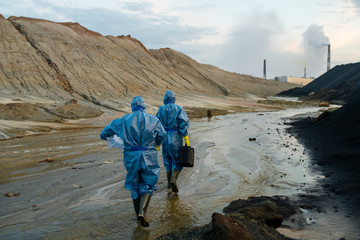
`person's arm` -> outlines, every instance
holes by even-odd
[[[185,142],[186,147],[187,146],[190,146],[189,139],[188,135],[183,137]]]
[[[156,135],[155,140],[156,146],[160,146],[167,137],[167,133],[160,121],[158,121],[158,123],[156,125]]]
[[[115,133],[111,127],[112,124],[111,123],[107,125],[102,131],[100,135],[100,137],[101,139],[106,141],[108,136],[109,137],[110,137],[114,135]]]
[[[185,111],[181,108],[179,109],[181,109],[177,119],[179,126],[179,131],[183,137],[185,142],[185,144],[186,146],[190,146],[188,133],[189,123],[189,119]]]

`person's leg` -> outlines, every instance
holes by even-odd
[[[172,172],[170,185],[172,190],[174,193],[178,193],[177,180],[180,173],[175,167]]]
[[[170,184],[171,188],[174,193],[178,193],[179,190],[178,189],[177,182],[179,175],[183,168],[184,167],[180,164],[179,163],[178,159],[173,159],[172,162],[172,172]]]
[[[140,202],[141,198],[136,198],[138,199],[133,199],[134,211],[135,209],[136,216],[138,216],[140,207]]]
[[[141,195],[140,192],[140,182],[139,175],[140,165],[136,159],[137,156],[134,156],[134,154],[128,152],[124,153],[124,164],[127,171],[126,177],[125,180],[125,188],[131,191],[131,196],[133,200],[134,208],[136,215],[137,216],[139,212],[139,207]]]
[[[138,216],[138,220],[143,227],[147,227],[149,226],[149,222],[146,217],[145,214],[146,216],[147,209],[149,205],[150,201],[151,195],[147,194],[148,193],[143,193],[140,200],[139,211]]]
[[[172,159],[170,155],[168,153],[168,144],[164,144],[162,150],[163,162],[166,170],[167,176],[168,185],[166,186],[169,188],[171,188],[170,184],[171,180],[172,172]]]
[[[179,175],[181,172],[183,168],[183,166],[179,163],[178,156],[178,150],[176,153],[175,151],[173,155],[172,166],[172,173],[170,185],[172,190],[174,193],[178,193],[178,189],[177,182]]]
[[[138,216],[138,220],[144,228],[149,226],[149,222],[146,217],[147,210],[149,205],[151,196],[152,196],[153,192],[157,190],[157,188],[156,184],[157,184],[160,173],[160,166],[158,165],[157,158],[157,154],[149,159],[143,163],[148,162],[146,163],[152,162],[153,165],[148,165],[142,164],[142,168],[139,172],[139,176],[140,188],[139,188],[141,196],[139,212]],[[151,154],[149,152],[148,158]]]
[[[172,171],[168,172],[167,173],[167,183],[168,181],[167,188],[171,189],[169,188],[171,188],[171,183]]]
[[[131,195],[133,202],[134,208],[136,215],[137,216],[139,212],[139,208],[141,197],[140,191],[139,184],[135,185],[135,184],[130,185],[130,184],[126,182],[128,180],[125,180],[125,188],[131,191]]]
[[[171,161],[172,165],[171,166],[172,172],[170,184],[171,188],[174,193],[178,193],[178,189],[177,182],[179,175],[181,172],[183,168],[184,167],[180,164],[178,159],[180,147],[182,146],[182,138],[181,134],[177,133],[178,134],[174,134],[172,140],[171,144],[169,144],[169,149],[168,153],[170,158],[172,159]]]

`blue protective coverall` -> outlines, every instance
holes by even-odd
[[[160,168],[158,160],[158,152],[156,149],[156,145],[160,145],[166,139],[167,134],[159,119],[152,115],[145,112],[145,102],[141,96],[136,96],[131,103],[132,113],[125,115],[121,118],[114,120],[101,131],[100,138],[106,140],[107,137],[111,137],[115,134],[123,140],[124,144],[124,151],[123,153],[124,165],[127,171],[125,182],[125,188],[131,191],[131,195],[133,199],[139,199],[143,193],[151,195],[157,188],[156,184],[160,174]]]
[[[171,172],[173,169],[177,169],[180,173],[183,168],[183,165],[179,164],[178,157],[178,153],[180,148],[183,144],[183,137],[188,135],[189,119],[184,109],[175,103],[176,99],[174,91],[168,90],[165,94],[163,99],[164,105],[160,106],[160,107],[156,115],[159,119],[167,132],[168,136],[164,142],[162,151],[163,155],[163,161],[167,172]]]

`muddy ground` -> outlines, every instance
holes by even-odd
[[[255,195],[276,195],[281,192],[295,196],[293,200],[302,210],[301,216],[288,220],[278,231],[292,238],[307,239],[357,239],[358,235],[357,228],[358,204],[354,195],[354,186],[331,185],[340,181],[338,173],[324,171],[320,180],[317,176],[318,185],[310,187],[302,175],[303,170],[309,182],[313,175],[307,173],[308,169],[320,172],[324,170],[321,165],[310,165],[304,156],[299,158],[305,161],[296,164],[297,173],[285,174],[289,169],[279,160],[280,170],[276,170],[276,174],[262,174],[269,170],[274,171],[273,165],[259,167],[263,170],[249,175],[256,168],[252,159],[265,159],[272,158],[280,160],[287,157],[292,158],[296,147],[298,154],[302,155],[301,146],[295,139],[296,131],[286,136],[289,145],[281,145],[284,127],[290,127],[288,120],[270,121],[270,111],[286,108],[286,104],[277,102],[276,107],[256,101],[238,103],[233,98],[231,107],[224,109],[223,104],[228,104],[230,100],[217,101],[217,107],[203,105],[196,109],[191,104],[184,106],[191,118],[198,125],[190,134],[191,141],[197,152],[201,152],[200,159],[204,159],[201,169],[190,169],[184,172],[185,179],[179,183],[184,191],[179,194],[179,198],[175,198],[166,190],[164,174],[159,180],[159,190],[153,200],[162,202],[162,206],[152,205],[153,213],[149,216],[153,224],[150,232],[133,226],[132,204],[128,193],[123,187],[124,169],[118,159],[120,155],[113,150],[109,150],[104,142],[99,142],[98,133],[104,125],[121,114],[106,113],[97,118],[72,120],[65,123],[49,123],[49,132],[36,135],[32,132],[30,136],[0,141],[2,147],[7,147],[1,156],[2,172],[1,171],[2,193],[1,204],[8,207],[2,211],[1,233],[9,239],[30,238],[60,239],[66,237],[111,239],[113,237],[122,237],[136,239],[150,239],[178,228],[208,223],[213,212],[221,212],[231,201]],[[239,166],[240,172],[230,171],[223,168],[219,159],[224,159],[220,149],[238,141],[239,136],[244,148],[249,151],[243,152],[236,147],[229,150],[230,159],[235,159],[237,151],[246,157]],[[279,150],[262,154],[263,149],[268,149],[272,142],[286,150],[283,156]],[[235,114],[223,115],[246,109],[246,114],[239,119],[242,127],[236,128]],[[65,125],[82,126],[83,130],[58,131]],[[230,186],[237,186],[239,193],[233,195],[232,191],[226,193],[222,191],[231,190]],[[166,231],[158,231],[157,227],[167,225]],[[280,136],[277,140],[265,140],[270,136]],[[82,232],[72,232],[73,226],[77,226]],[[260,185],[256,178],[269,180]],[[152,113],[156,107],[150,106],[148,110]],[[23,122],[25,126],[30,126],[29,122]],[[236,130],[241,130],[242,134],[237,134]],[[207,123],[216,124],[205,127]],[[249,138],[256,138],[255,143]],[[246,129],[241,128],[250,123]],[[60,202],[63,206],[57,209]],[[304,191],[300,196],[298,191]],[[257,190],[253,192],[255,185]],[[11,159],[20,160],[15,162]]]

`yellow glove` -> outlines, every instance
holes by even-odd
[[[159,152],[160,150],[160,145],[156,145],[156,148]]]
[[[189,141],[189,137],[187,136],[182,137],[184,138],[185,144],[186,146],[190,146]]]

